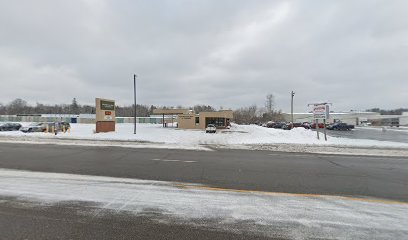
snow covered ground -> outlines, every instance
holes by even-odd
[[[137,124],[137,134],[133,135],[133,124],[116,124],[116,132],[104,133],[94,133],[95,128],[95,124],[72,124],[72,129],[70,133],[60,133],[56,136],[49,133],[35,133],[9,132],[0,132],[0,137],[7,137],[15,139],[45,139],[72,139],[95,140],[110,140],[133,141],[159,143],[163,143],[175,146],[190,148],[198,147],[205,144],[226,146],[233,145],[251,145],[276,144],[300,144],[322,146],[339,146],[362,147],[388,147],[408,149],[408,144],[395,142],[371,140],[367,139],[352,139],[328,136],[328,142],[324,141],[322,133],[319,141],[316,137],[316,132],[301,128],[297,128],[289,131],[277,129],[266,128],[254,125],[233,125],[231,129],[227,130],[220,130],[215,134],[207,134],[201,130],[185,130],[174,128],[163,128],[158,124]]]
[[[89,214],[96,217],[106,213],[124,213],[138,215],[148,215],[153,213],[156,217],[161,216],[159,221],[175,223],[202,225],[234,231],[247,231],[273,237],[297,239],[407,239],[408,233],[408,203],[376,199],[317,195],[243,191],[222,189],[214,189],[201,185],[131,179],[67,174],[36,172],[0,169],[0,197],[14,197],[23,202],[25,207],[44,207],[68,203],[81,204],[82,210],[77,214]]]

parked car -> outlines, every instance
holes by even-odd
[[[206,129],[206,133],[216,133],[216,126],[213,124],[208,124]]]
[[[290,130],[294,128],[294,124],[290,123],[285,123],[282,127],[283,130]]]
[[[392,127],[396,126],[394,127],[399,127],[399,125],[400,125],[398,120],[393,120],[392,122],[391,120],[390,126]]]
[[[272,128],[277,124],[275,122],[271,121],[270,121],[266,123],[266,127],[268,128]]]
[[[282,126],[282,129],[286,130],[290,130],[294,128],[301,128],[310,129],[310,126],[308,122],[303,122],[305,123],[296,122],[298,123],[287,123]]]
[[[324,128],[325,124],[324,126],[324,123],[318,123],[318,127],[320,128]],[[309,127],[312,129],[316,129],[316,123],[314,123]]]
[[[26,133],[31,132],[45,132],[47,128],[47,123],[33,123],[25,127],[23,127],[19,130]]]
[[[287,124],[284,122],[278,122],[274,124],[273,128],[281,129]]]
[[[22,125],[18,123],[0,123],[0,131],[18,131],[21,127]]]
[[[308,122],[303,122],[302,125],[305,129],[310,129],[311,128],[311,124]]]
[[[350,130],[354,128],[354,125],[350,125],[345,123],[332,123],[334,124],[330,124],[327,128],[329,130]]]

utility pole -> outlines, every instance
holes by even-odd
[[[135,73],[134,76],[134,134],[136,134],[136,119],[137,115],[136,110],[136,79],[137,75]]]
[[[295,93],[293,90],[291,93],[291,121],[292,125],[294,121],[293,114],[293,101]]]

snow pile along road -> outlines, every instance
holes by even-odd
[[[201,225],[233,231],[244,231],[255,232],[272,237],[296,239],[405,239],[408,235],[408,203],[374,199],[367,199],[333,196],[311,195],[225,190],[221,189],[213,190],[202,185],[185,185],[178,183],[66,174],[21,171],[0,169],[0,197],[14,197],[23,202],[25,207],[37,207],[63,204],[69,202],[82,206],[81,214],[89,214],[96,216],[106,213],[124,213],[133,214],[137,216],[154,213],[155,218],[165,222]]]
[[[233,125],[231,129],[227,130],[220,130],[215,134],[207,134],[201,130],[185,130],[174,128],[164,128],[160,125],[156,124],[137,124],[137,135],[133,134],[133,124],[116,124],[116,132],[106,133],[94,133],[95,125],[91,124],[72,124],[72,128],[71,133],[60,133],[56,136],[49,133],[36,133],[8,132],[0,132],[0,137],[6,137],[16,139],[30,139],[34,138],[61,139],[105,140],[150,142],[155,143],[164,143],[189,148],[205,144],[218,145],[237,145],[260,144],[300,144],[322,146],[334,145],[339,146],[366,147],[383,147],[408,148],[408,144],[404,143],[381,141],[362,139],[351,139],[328,136],[328,142],[323,139],[317,140],[315,132],[301,128],[297,128],[289,131],[277,129],[266,128],[254,125]]]

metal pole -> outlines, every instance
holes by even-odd
[[[327,141],[326,127],[326,119],[324,119],[324,133],[325,141]]]
[[[291,93],[291,123],[293,124],[294,119],[293,118],[293,99],[295,94],[293,90]]]
[[[137,116],[136,109],[136,79],[137,75],[135,73],[134,76],[134,134],[136,134],[136,120]]]
[[[319,132],[318,119],[316,119],[316,127],[317,137],[318,141],[320,139],[319,136]]]

